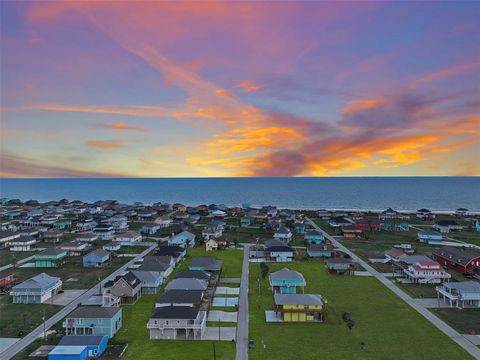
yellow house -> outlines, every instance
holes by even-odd
[[[226,247],[227,244],[225,240],[220,238],[212,238],[205,242],[206,251],[212,251],[221,249]]]
[[[283,321],[289,322],[323,321],[325,312],[325,302],[319,294],[280,294],[278,293],[274,295],[275,309],[275,314],[282,313],[283,315]]]

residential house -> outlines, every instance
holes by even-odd
[[[156,307],[152,315],[147,324],[147,327],[150,332],[150,339],[167,339],[174,340],[178,338],[183,339],[189,339],[193,338],[195,340],[198,338],[202,339],[205,331],[207,318],[205,310],[200,312],[198,308],[187,306],[164,306],[160,307]]]
[[[152,294],[157,293],[158,289],[162,283],[164,278],[160,274],[159,272],[154,271],[132,270],[133,274],[141,281],[141,290],[142,294]]]
[[[137,213],[137,218],[140,220],[146,220],[151,219],[159,214],[156,211],[152,210],[145,210]]]
[[[160,228],[167,228],[172,225],[173,220],[168,216],[166,215],[156,218],[154,222],[160,226]]]
[[[469,210],[465,208],[457,208],[455,212],[456,216],[463,217],[465,217],[469,215]]]
[[[227,243],[225,239],[221,238],[211,238],[205,242],[206,250],[207,251],[212,251],[221,249],[225,249],[227,247]]]
[[[168,241],[168,245],[180,246],[184,248],[189,247],[193,247],[195,244],[195,235],[190,232],[186,231],[182,231],[182,232],[176,235],[170,237]]]
[[[174,279],[188,278],[195,279],[203,280],[207,282],[207,283],[210,282],[211,278],[212,278],[212,274],[206,271],[200,270],[187,270],[178,272],[174,275]]]
[[[328,270],[329,271],[333,273],[340,274],[353,274],[354,268],[355,268],[355,264],[353,260],[348,258],[338,257],[334,257],[336,258],[330,258],[326,260],[326,266]]]
[[[392,248],[384,252],[385,258],[386,260],[390,262],[397,263],[401,261],[402,261],[403,258],[407,256],[407,254],[401,249],[396,248]]]
[[[78,234],[77,235],[75,239],[77,242],[81,242],[93,244],[98,240],[98,236],[95,234],[91,232],[87,232]]]
[[[289,228],[282,226],[276,231],[275,230],[274,236],[273,234],[274,239],[280,240],[286,244],[287,243],[291,240],[292,236],[292,234]]]
[[[10,247],[10,251],[32,251],[37,243],[38,241],[37,239],[32,236],[25,235],[21,235],[20,237],[10,241],[8,244]]]
[[[464,227],[456,222],[457,221],[451,220],[438,220],[432,227],[436,230],[442,233],[448,233],[451,231],[461,231]]]
[[[465,281],[463,282],[445,282],[442,286],[436,287],[437,296],[442,296],[445,303],[448,300],[451,308],[454,305],[459,308],[468,307],[473,307],[480,308],[480,283],[475,281]]]
[[[20,236],[20,234],[10,230],[3,230],[5,231],[0,231],[0,246],[8,246],[8,242],[9,243],[13,240],[18,239]]]
[[[35,268],[55,268],[59,267],[65,263],[65,259],[67,256],[67,251],[56,247],[51,247],[53,248],[48,248],[40,252],[35,255]]]
[[[309,257],[316,258],[329,258],[335,255],[335,249],[333,245],[329,244],[311,244],[307,246],[307,254]]]
[[[414,264],[410,265],[405,269],[403,271],[407,279],[414,283],[423,284],[435,284],[440,283],[451,278],[451,275],[445,271],[443,267],[437,262],[432,260],[420,260]]]
[[[417,233],[417,238],[419,242],[427,243],[430,245],[441,245],[443,241],[443,234],[435,231],[421,231]]]
[[[18,285],[12,287],[10,294],[13,298],[13,303],[26,304],[39,304],[47,301],[60,290],[62,286],[62,282],[60,278],[50,276],[45,273],[41,273],[25,281]]]
[[[66,360],[64,359],[73,360],[88,360],[88,346],[55,346],[48,354],[48,360]]]
[[[402,214],[397,211],[393,210],[392,208],[388,208],[388,209],[384,211],[379,214],[379,219],[382,220],[389,220],[393,219],[402,220],[407,220],[411,217],[410,216],[406,214]]]
[[[203,230],[202,233],[203,238],[207,240],[211,238],[217,238],[221,237],[223,233],[223,229],[221,226],[217,225],[211,225],[206,225]]]
[[[428,209],[423,208],[416,211],[416,217],[423,220],[432,220],[435,218],[435,214],[433,213]]]
[[[325,316],[325,303],[321,296],[317,294],[288,294],[276,293],[274,296],[274,304],[275,308],[274,311],[277,316],[280,314],[282,320],[286,322],[298,322],[319,321],[323,321]]]
[[[117,251],[121,248],[121,244],[117,242],[118,243],[112,242],[111,242],[107,244],[102,246],[102,249],[107,251],[111,251],[112,252]]]
[[[475,219],[473,222],[473,226],[475,231],[478,232],[480,232],[480,217],[479,219]]]
[[[78,222],[76,225],[76,230],[82,232],[88,232],[94,230],[95,228],[98,224],[96,221],[91,218]]]
[[[173,246],[159,246],[156,255],[165,256],[170,256],[174,258],[175,263],[178,263],[183,260],[186,254],[186,249],[183,247],[179,246],[175,246],[171,245]]]
[[[355,226],[356,228],[365,232],[366,231],[379,231],[381,227],[380,223],[377,219],[371,218],[362,218],[357,220],[356,219]]]
[[[295,233],[300,234],[305,234],[306,227],[305,224],[301,223],[296,223],[294,227],[294,229]]]
[[[243,227],[247,227],[252,225],[252,219],[248,217],[241,217],[240,222],[240,226]]]
[[[225,211],[219,210],[215,210],[211,212],[210,213],[208,216],[209,217],[223,218],[227,216],[227,213]]]
[[[141,242],[142,240],[142,235],[139,233],[135,231],[127,231],[123,232],[120,232],[116,234],[115,235],[113,241],[125,243],[132,243]]]
[[[7,270],[0,272],[0,291],[4,292],[12,287],[15,282],[17,279],[15,274]]]
[[[83,267],[87,268],[90,267],[103,267],[107,265],[110,261],[111,257],[111,253],[105,250],[101,249],[97,249],[92,251],[84,256],[83,257]]]
[[[63,250],[67,251],[68,256],[79,256],[83,255],[83,254],[89,246],[87,243],[81,242],[72,241],[60,245],[60,249]]]
[[[333,217],[328,220],[328,223],[330,227],[335,228],[340,228],[344,226],[348,226],[352,224],[352,222],[348,220],[341,216],[336,216],[338,217]]]
[[[141,295],[141,281],[130,271],[123,275],[118,276],[113,280],[106,282],[103,287],[103,302],[104,306],[112,304],[134,304]]]
[[[142,271],[152,271],[157,273],[161,278],[161,284],[164,279],[170,275],[174,268],[176,263],[174,257],[166,255],[162,256],[156,255],[154,256],[145,256],[143,259],[143,264],[135,270]]]
[[[146,223],[148,224],[144,224],[141,229],[141,233],[149,235],[152,235],[156,233],[161,227],[159,224],[155,223]]]
[[[178,278],[170,281],[165,288],[165,290],[199,290],[204,291],[206,290],[208,286],[208,282],[204,280],[188,278]]]
[[[434,250],[433,255],[434,259],[442,265],[446,267],[452,268],[462,273],[467,274],[480,274],[480,253],[470,250],[449,246],[445,246],[437,250]]]
[[[64,234],[63,231],[56,229],[49,229],[47,232],[43,233],[42,237],[43,241],[50,243],[58,243],[62,241],[63,239]]]
[[[304,239],[307,244],[321,244],[324,240],[325,239],[323,233],[317,230],[309,230],[311,231],[307,231],[304,236]]]
[[[70,348],[75,347],[85,347],[87,350],[87,359],[95,359],[100,357],[105,351],[108,345],[109,337],[105,336],[85,335],[82,336],[72,335],[69,336],[63,336],[57,346],[53,350],[54,355],[58,352],[54,350],[60,347],[64,347],[66,352],[70,351]],[[66,357],[64,352],[61,357],[56,357],[53,359],[71,359],[71,357]],[[50,353],[49,358],[50,360]]]
[[[275,293],[288,294],[297,294],[297,287],[301,289],[303,293],[305,285],[306,287],[306,282],[302,274],[296,271],[285,268],[281,269],[281,270],[270,273],[269,278],[269,282],[273,292]]]
[[[155,303],[155,307],[174,306],[183,306],[198,307],[202,303],[205,293],[203,290],[168,290],[163,293]]]
[[[222,261],[220,261],[213,257],[193,257],[189,266],[189,270],[200,270],[209,272],[218,273],[221,271],[222,265]]]
[[[284,244],[283,241],[278,240],[274,238],[273,240],[269,240],[265,242],[263,252],[266,260],[276,262],[292,262],[294,259],[295,252],[293,248]]]
[[[72,223],[70,220],[62,219],[57,221],[53,224],[53,228],[56,229],[62,230],[66,230],[70,228]]]
[[[381,222],[381,230],[390,231],[409,231],[410,227],[409,223],[401,219],[397,219],[393,218],[394,219],[386,219]]]
[[[355,238],[359,237],[362,233],[362,230],[357,228],[355,225],[349,225],[341,228],[342,232],[342,235],[346,238]]]
[[[77,308],[66,317],[63,323],[63,326],[67,335],[83,335],[106,336],[112,338],[119,331],[122,326],[122,311],[121,307],[82,306]]]
[[[114,236],[114,230],[113,226],[104,224],[99,224],[98,226],[94,228],[93,232],[102,240],[112,240]]]

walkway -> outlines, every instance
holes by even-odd
[[[236,360],[248,360],[248,291],[249,269],[249,250],[250,244],[243,244],[244,248],[244,255],[242,267],[242,271],[240,289],[239,303],[238,310],[237,331],[236,354]]]
[[[47,331],[54,325],[65,317],[79,305],[88,299],[93,295],[99,293],[99,287],[107,281],[111,280],[122,273],[131,265],[142,258],[154,249],[158,245],[151,242],[149,248],[144,251],[133,259],[115,271],[110,275],[83,294],[75,299],[45,322],[45,330]],[[43,323],[20,340],[9,347],[0,354],[0,359],[5,360],[9,360],[43,334],[44,329],[44,325]]]
[[[372,267],[333,237],[320,228],[317,224],[307,217],[306,218],[307,222],[318,231],[322,232],[325,237],[329,240],[341,251],[347,254],[375,277],[388,288],[428,320],[440,330],[454,341],[469,353],[476,359],[480,359],[480,349],[467,339],[447,324],[432,313],[424,306],[414,299],[412,298],[379,272]]]

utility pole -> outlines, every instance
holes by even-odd
[[[43,311],[43,316],[42,320],[43,318],[44,332],[44,340],[46,343],[46,319],[45,308]]]

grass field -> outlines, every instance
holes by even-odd
[[[4,248],[0,249],[0,266],[4,266],[10,264],[15,264],[16,262],[31,256],[37,253],[36,251],[20,252],[13,252],[8,249],[10,248]]]
[[[127,360],[176,359],[186,359],[205,360],[214,358],[213,352],[215,347],[216,359],[235,359],[235,343],[228,342],[167,340],[150,340],[148,330],[146,324],[152,312],[155,301],[159,296],[159,294],[154,294],[150,295],[143,295],[134,305],[122,307],[123,311],[124,321],[123,327],[112,341],[117,344],[124,344],[128,343],[128,348],[123,358]],[[192,256],[213,256],[223,261],[222,277],[240,277],[243,255],[243,251],[237,250],[229,250],[214,252],[206,252],[202,247],[199,247],[188,250],[188,257],[177,268],[171,276],[177,272],[187,268]]]
[[[468,354],[395,295],[389,291],[374,278],[366,277],[335,276],[327,273],[322,263],[315,262],[297,262],[288,264],[289,268],[300,271],[307,280],[306,293],[319,293],[328,300],[328,315],[325,323],[284,323],[266,324],[264,311],[273,307],[271,291],[266,280],[260,280],[260,295],[255,285],[259,269],[257,265],[250,265],[249,320],[249,338],[255,340],[256,347],[249,354],[249,359],[369,359],[470,359]],[[349,331],[341,317],[343,312],[349,312],[356,325]],[[270,270],[275,271],[285,266],[284,264],[269,264]],[[361,349],[361,342],[365,343],[365,349]]]
[[[443,308],[441,309],[433,309],[433,312],[449,324],[459,332],[463,334],[467,334],[470,330],[474,330],[476,334],[480,334],[480,309],[469,309]]]
[[[426,284],[421,285],[419,284],[408,284],[396,283],[397,286],[401,288],[411,296],[411,297],[416,298],[436,298],[437,296],[437,292],[435,291],[435,287],[440,285]]]

